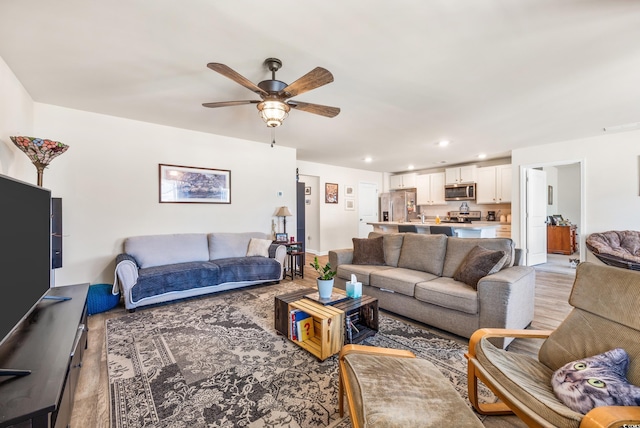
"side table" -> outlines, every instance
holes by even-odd
[[[293,281],[297,275],[304,279],[304,273],[305,255],[304,246],[303,242],[291,242],[287,243],[280,243],[285,246],[287,250],[288,261],[288,265],[287,269],[284,274],[283,279],[286,279],[287,276],[290,276]]]

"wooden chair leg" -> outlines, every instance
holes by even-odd
[[[344,413],[344,386],[342,361],[340,361],[339,364],[339,414],[341,418],[343,417]]]
[[[514,413],[505,403],[501,402],[485,404],[479,402],[478,391],[478,381],[479,379],[476,373],[474,364],[470,359],[468,362],[468,392],[469,400],[474,408],[481,414],[486,415],[509,415]]]

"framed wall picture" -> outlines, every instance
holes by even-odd
[[[230,170],[225,170],[184,166],[163,164],[159,164],[159,203],[231,203],[230,193],[231,187],[231,174]]]
[[[330,203],[337,204],[338,202],[338,184],[334,183],[325,183],[325,203]]]
[[[345,210],[351,211],[355,210],[355,200],[352,198],[345,198]]]
[[[306,186],[305,189],[305,195],[311,195],[311,188],[310,186]]]
[[[345,187],[345,196],[348,197],[354,196],[354,187],[349,185],[348,185],[346,186]]]
[[[286,233],[276,233],[275,236],[275,240],[279,242],[288,242],[288,234]]]

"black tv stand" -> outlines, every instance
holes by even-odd
[[[13,376],[25,376],[31,374],[31,370],[8,369],[7,369],[0,369],[0,377]]]
[[[30,375],[0,378],[0,428],[17,427],[44,428],[65,428],[69,426],[72,410],[74,393],[82,364],[82,358],[87,342],[87,307],[86,303],[89,284],[79,284],[48,289],[47,296],[58,298],[72,297],[63,304],[41,301],[0,347],[0,366],[7,375],[23,371],[8,369],[16,367],[29,368]]]

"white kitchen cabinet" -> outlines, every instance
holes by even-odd
[[[416,194],[417,205],[447,205],[444,195],[445,177],[445,173],[434,173],[430,174],[425,174],[417,175],[416,180],[416,188],[417,196]]]
[[[416,179],[417,173],[409,173],[407,174],[402,174],[394,175],[390,176],[389,181],[389,186],[390,190],[396,190],[412,188],[416,188]]]
[[[476,204],[507,203],[511,203],[512,171],[512,167],[509,163],[508,165],[501,165],[479,168],[477,172]]]
[[[478,169],[476,165],[470,165],[466,166],[450,168],[445,169],[445,176],[446,184],[451,184],[472,183],[476,182],[477,178],[477,169]]]

